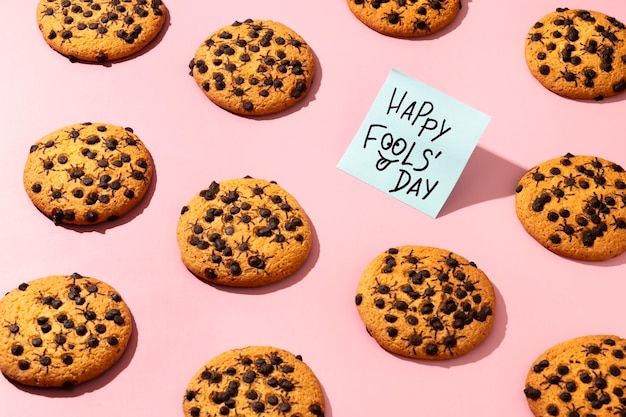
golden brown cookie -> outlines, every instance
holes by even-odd
[[[547,89],[562,96],[575,99],[590,99],[601,100],[605,97],[613,96],[626,89],[626,26],[616,19],[596,11],[562,8],[558,8],[537,21],[528,32],[525,48],[526,61],[532,75]]]
[[[160,32],[165,21],[166,8],[160,0],[40,0],[37,9],[37,21],[45,41],[55,50],[73,60],[96,62],[102,63],[131,56],[146,47]]]
[[[139,203],[149,188],[153,173],[153,162],[149,152],[141,140],[134,134],[132,129],[101,123],[85,123],[70,125],[50,133],[32,145],[25,165],[23,177],[26,192],[37,208],[56,223],[83,225],[99,223],[117,218],[127,213]]]
[[[262,417],[323,417],[325,410],[324,398],[320,383],[310,367],[303,362],[302,358],[282,349],[268,346],[250,346],[244,348],[229,350],[214,357],[197,372],[190,381],[183,399],[183,409],[185,417],[219,416]]]
[[[312,50],[302,37],[282,23],[266,20],[256,20],[248,19],[219,29],[209,36],[199,47],[189,65],[191,74],[202,90],[212,102],[231,112],[242,115],[258,116],[276,113],[291,107],[303,99],[309,91],[315,74],[315,64]]]
[[[568,340],[551,347],[538,357],[529,370],[524,391],[529,407],[536,417],[552,416],[581,417],[613,417],[626,415],[626,385],[624,379],[626,375],[626,340],[613,335],[589,335]]]
[[[626,250],[626,173],[620,165],[595,156],[576,156],[569,154],[562,157],[552,159],[539,164],[523,175],[517,186],[515,206],[517,215],[524,229],[536,240],[545,247],[559,255],[579,260],[596,261],[606,260],[622,253]]]
[[[386,350],[396,354],[417,359],[440,360],[461,356],[478,346],[489,334],[493,325],[496,301],[493,287],[485,273],[463,257],[443,249],[421,246],[403,246],[387,250],[372,260],[363,273],[357,287],[356,306],[369,334]]]
[[[396,0],[392,1],[386,0],[347,0],[348,7],[355,16],[364,24],[377,32],[390,36],[408,38],[414,38],[432,34],[449,25],[455,18],[462,6],[461,0]]]
[[[208,188],[202,190],[182,209],[177,228],[177,236],[182,262],[192,273],[211,283],[240,287],[254,287],[266,285],[283,279],[295,272],[305,262],[311,247],[311,227],[306,214],[295,198],[274,182],[248,177],[211,183]]]
[[[128,306],[116,290],[104,282],[93,278],[84,277],[76,273],[70,276],[50,276],[23,283],[0,299],[0,316],[2,323],[0,330],[0,371],[13,380],[29,386],[51,387],[70,386],[85,382],[103,373],[119,360],[128,345],[133,329],[132,319]]]

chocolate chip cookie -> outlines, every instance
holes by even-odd
[[[557,254],[574,259],[592,261],[602,261],[616,256],[626,251],[626,173],[620,165],[595,156],[575,156],[569,153],[564,156],[552,159],[539,164],[525,173],[517,184],[515,206],[517,215],[524,229],[536,240],[545,247]]]
[[[313,51],[303,38],[290,28],[281,23],[273,21],[248,19],[242,22],[235,22],[212,33],[199,47],[189,65],[190,73],[198,85],[210,100],[219,106],[236,114],[255,116],[267,115],[279,112],[293,106],[304,98],[309,93],[315,72],[315,65]]]
[[[50,276],[23,283],[0,299],[0,371],[11,379],[28,386],[56,387],[77,385],[92,379],[106,371],[122,357],[134,329],[129,308],[118,292],[108,284],[99,280],[75,273],[69,276]]]
[[[128,57],[142,50],[160,33],[165,21],[166,10],[161,0],[40,0],[37,9],[37,20],[44,39],[53,49],[73,60],[102,63]]]
[[[196,195],[182,209],[177,228],[177,236],[182,262],[195,275],[211,283],[241,287],[254,287],[266,285],[283,279],[295,272],[305,262],[311,247],[311,227],[306,214],[295,198],[274,182],[256,178],[247,177],[212,183]]]
[[[196,372],[189,384],[183,398],[183,410],[186,417],[216,416],[267,417],[323,417],[325,412],[324,396],[319,381],[310,367],[305,364],[300,356],[296,356],[286,350],[268,346],[251,346],[243,348],[230,350],[217,355]]]
[[[562,96],[575,99],[591,99],[598,100],[618,94],[626,89],[626,26],[615,18],[596,11],[576,9],[559,8],[539,19],[528,32],[525,47],[526,61],[532,75],[547,89]]]
[[[355,302],[359,313],[370,335],[386,350],[399,355],[418,359],[439,360],[457,357],[469,352],[485,340],[492,328],[496,309],[496,301],[493,287],[487,276],[475,264],[456,254],[443,249],[421,246],[402,246],[387,250],[376,257],[365,269],[358,284]]]
[[[551,347],[538,357],[529,370],[524,391],[529,407],[536,417],[551,416],[584,417],[588,416],[603,417],[626,416],[626,400],[624,378],[626,370],[626,340],[613,335],[589,335],[568,340]]]
[[[141,201],[149,188],[153,173],[153,162],[150,154],[144,144],[131,129],[103,123],[83,123],[66,126],[48,134],[31,146],[24,169],[23,178],[25,190],[36,207],[57,224],[89,225],[115,219],[127,213]]]
[[[392,1],[386,0],[346,0],[350,11],[363,23],[370,28],[385,35],[397,37],[410,38],[421,37],[435,33],[446,27],[454,20],[462,6],[461,0],[396,0]]]

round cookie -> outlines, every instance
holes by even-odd
[[[312,370],[303,362],[302,358],[282,349],[268,346],[250,346],[243,348],[226,351],[214,357],[193,376],[184,395],[183,404],[184,415],[188,417],[212,416],[267,417],[324,417],[325,407],[323,393],[319,382]]]
[[[120,359],[127,346],[133,330],[131,315],[127,305],[118,292],[108,284],[93,278],[84,277],[76,273],[70,276],[50,276],[23,283],[0,299],[0,316],[3,322],[0,328],[0,371],[13,380],[29,386],[56,387],[77,385],[96,377],[104,372]]]
[[[626,173],[621,166],[607,160],[593,156],[575,156],[567,153],[565,156],[546,161],[531,169],[522,176],[516,188],[515,206],[517,215],[524,229],[543,246],[557,254],[574,259],[590,261],[599,261],[609,259],[626,251]]]
[[[359,313],[369,334],[387,351],[406,357],[430,360],[441,360],[461,356],[478,346],[489,334],[493,325],[495,310],[495,294],[491,283],[483,271],[462,257],[449,251],[437,248],[421,246],[402,246],[389,249],[372,260],[363,273],[358,284],[355,302]]]
[[[182,262],[193,273],[202,279],[212,283],[240,287],[254,287],[266,285],[283,279],[295,272],[305,262],[311,247],[311,226],[304,210],[292,196],[274,182],[248,177],[212,183],[196,195],[182,209],[177,228],[177,236]]]
[[[140,202],[149,188],[153,173],[153,162],[149,152],[141,140],[133,133],[132,129],[101,123],[85,123],[70,125],[50,133],[32,145],[24,167],[23,181],[26,192],[37,208],[57,224],[63,223],[81,225],[94,224],[117,218],[128,212]]]
[[[398,0],[392,1],[386,0],[347,0],[348,7],[357,18],[368,27],[382,34],[395,37],[414,38],[433,34],[449,25],[455,18],[462,6],[461,0]]]
[[[140,51],[158,35],[165,21],[166,8],[160,0],[111,0],[107,1],[93,0],[40,0],[37,9],[37,21],[44,39],[54,50],[74,60],[103,63],[130,56]]]
[[[159,34],[165,21],[166,8],[160,0],[40,0],[37,9],[37,21],[45,41],[56,51],[74,60],[103,63],[127,57],[140,51]]]
[[[532,365],[527,376],[524,392],[531,410],[535,416],[600,417],[626,416],[626,400],[624,378],[626,371],[626,340],[613,335],[590,335],[575,338],[558,344],[545,351]]]
[[[315,71],[314,54],[302,37],[282,23],[266,20],[255,20],[249,19],[242,22],[235,22],[214,32],[200,45],[189,65],[190,73],[207,97],[217,105],[235,114],[257,116],[273,114],[289,108],[303,99],[310,90]]]
[[[626,26],[614,18],[596,11],[578,10],[570,10],[566,8],[559,8],[537,21],[528,32],[525,47],[525,58],[531,73],[545,88],[559,95],[574,99],[593,99],[598,100],[615,95],[626,89]]]

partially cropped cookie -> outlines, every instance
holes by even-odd
[[[282,349],[268,346],[250,346],[244,348],[229,350],[216,356],[198,370],[189,383],[183,399],[183,410],[186,417],[218,416],[263,417],[323,417],[325,412],[324,398],[320,383],[311,368],[304,363],[301,357]]]
[[[77,385],[92,379],[106,371],[120,359],[128,344],[133,330],[130,310],[120,294],[108,284],[95,278],[85,277],[75,273],[69,276],[50,276],[23,283],[0,299],[0,316],[2,320],[0,327],[0,371],[11,379],[28,386],[55,387]]]
[[[515,205],[517,215],[524,229],[536,240],[545,247],[559,255],[575,259],[591,261],[600,261],[614,257],[626,251],[626,173],[620,165],[595,156],[576,156],[569,154],[540,163],[524,174],[517,185]]]
[[[598,100],[618,94],[626,89],[626,26],[615,18],[600,12],[576,9],[559,8],[539,19],[528,32],[525,47],[525,57],[531,73],[545,88],[562,96],[575,99],[593,99]]]
[[[626,397],[624,379],[626,375],[626,340],[613,335],[590,335],[576,338],[562,342],[549,348],[535,360],[528,373],[524,390],[530,409],[536,417],[552,416],[583,417],[606,417],[623,416],[626,411]]]
[[[358,284],[355,301],[359,313],[370,335],[386,350],[406,357],[431,360],[451,359],[467,353],[483,342],[490,332],[493,325],[496,303],[494,289],[486,274],[473,263],[456,254],[444,249],[421,246],[403,246],[387,250],[374,258],[364,271]]]
[[[393,1],[371,0],[347,0],[348,7],[355,16],[363,23],[370,28],[385,35],[406,38],[414,38],[429,35],[439,31],[447,26],[454,20],[462,6],[461,0],[416,0],[406,1],[399,0]]]
[[[149,152],[145,145],[131,129],[103,123],[84,123],[66,126],[48,134],[32,145],[24,167],[23,179],[25,190],[36,207],[57,224],[63,223],[81,225],[94,224],[115,219],[127,213],[141,201],[149,188],[153,173],[153,162]]]
[[[112,0],[108,1],[92,0],[40,0],[37,9],[37,21],[45,41],[56,51],[74,60],[102,63],[128,57],[141,51],[160,33],[165,21],[166,9],[160,0]]]
[[[197,50],[189,65],[191,74],[198,85],[209,99],[219,106],[231,112],[242,115],[258,116],[276,113],[291,107],[303,99],[309,93],[315,72],[315,65],[313,51],[301,36],[292,29],[279,22],[267,20],[248,20],[237,22],[217,30],[204,40]]]
[[[295,272],[305,262],[311,247],[311,228],[306,213],[293,196],[277,184],[263,179],[247,177],[212,183],[196,195],[182,209],[177,228],[177,236],[182,261],[189,270],[202,279],[217,284],[240,287],[257,287],[280,281]]]

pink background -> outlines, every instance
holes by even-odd
[[[386,37],[367,28],[350,13],[344,0],[306,2],[290,0],[221,2],[202,0],[169,0],[170,20],[161,38],[146,53],[109,67],[73,63],[50,49],[41,37],[35,19],[36,0],[3,1],[1,35],[0,188],[1,192],[0,293],[4,294],[22,282],[48,275],[79,273],[107,281],[122,293],[133,311],[137,331],[122,361],[101,377],[71,391],[21,388],[0,377],[1,416],[182,416],[182,396],[192,375],[211,357],[227,349],[252,345],[274,345],[302,355],[319,377],[327,399],[327,416],[531,416],[522,392],[527,368],[544,349],[562,340],[584,334],[609,333],[626,336],[623,301],[626,269],[624,255],[600,264],[563,259],[542,248],[523,231],[514,212],[514,187],[522,173],[539,162],[567,153],[596,155],[626,165],[623,119],[626,109],[625,95],[599,103],[568,100],[548,92],[528,73],[523,52],[526,32],[538,18],[558,7],[595,8],[626,22],[626,4],[619,0],[524,1],[464,0],[462,11],[450,28],[425,40],[405,40]],[[355,288],[365,264],[385,249],[408,243],[446,248],[476,262],[490,277],[497,291],[498,310],[492,334],[479,348],[465,356],[440,363],[404,359],[385,352],[367,335],[354,305]],[[493,117],[439,218],[433,219],[335,168],[391,67],[413,77]],[[306,210],[314,226],[314,247],[304,267],[284,282],[261,289],[239,290],[213,287],[194,278],[180,263],[175,234],[179,211],[194,194],[210,182],[248,175],[274,180],[293,194]],[[140,207],[122,220],[89,230],[56,227],[33,207],[22,187],[22,169],[31,143],[64,125],[86,121],[132,126],[153,153],[157,171],[155,187]],[[219,27],[248,18],[279,20],[300,33],[315,51],[319,70],[312,90],[303,103],[292,110],[264,119],[242,118],[212,105],[189,76],[187,64],[204,38]]]

